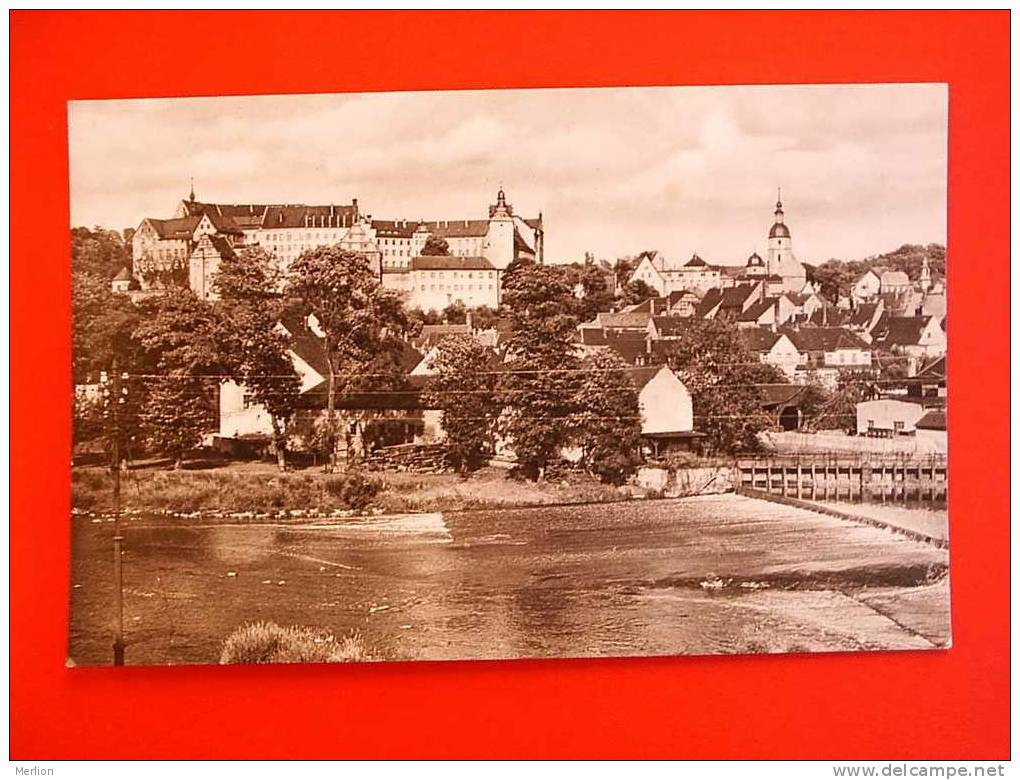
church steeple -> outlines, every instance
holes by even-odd
[[[194,189],[194,181],[193,177],[190,177],[190,190],[189,199],[192,204],[196,201],[196,197]]]
[[[513,213],[512,206],[506,202],[506,196],[501,184],[497,194],[497,201],[495,205],[490,205],[489,210],[490,219],[494,217],[512,217]]]

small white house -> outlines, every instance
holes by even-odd
[[[881,291],[881,277],[873,269],[868,269],[855,280],[851,288],[851,298],[859,302],[873,300]]]
[[[650,444],[651,449],[655,454],[672,449],[686,449],[690,442],[695,436],[692,398],[687,388],[674,372],[665,366],[635,368],[628,371],[637,390],[642,421],[641,434]]]
[[[918,421],[926,414],[920,403],[887,398],[857,403],[856,410],[858,435],[889,437],[900,435],[914,435]]]

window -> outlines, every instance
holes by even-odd
[[[875,428],[875,425],[874,420],[870,419],[868,420],[867,421],[867,427],[870,431],[871,430]]]
[[[893,427],[894,431],[899,432],[903,431],[904,427],[904,422],[899,420],[893,422]]]

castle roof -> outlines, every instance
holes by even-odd
[[[153,227],[160,239],[167,240],[190,240],[200,220],[200,217],[189,216],[165,220],[147,218],[146,221]]]

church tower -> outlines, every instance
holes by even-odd
[[[789,228],[786,224],[781,198],[781,189],[778,194],[773,223],[770,229],[768,237],[767,266],[769,274],[783,277],[783,286],[785,290],[799,292],[806,282],[806,272],[802,264],[797,261],[792,248],[792,240]]]

